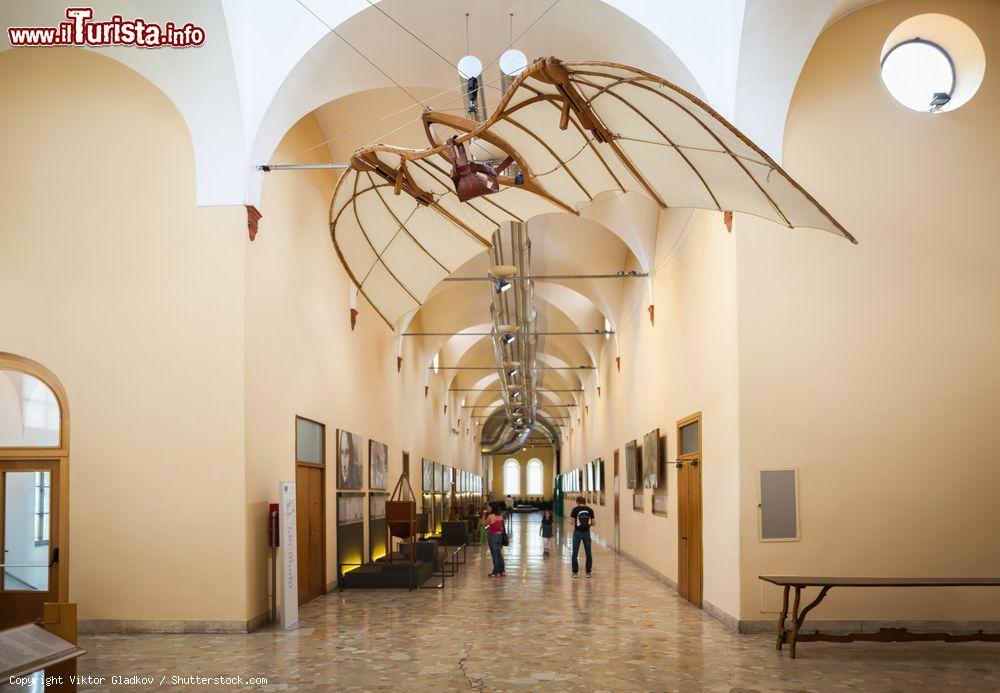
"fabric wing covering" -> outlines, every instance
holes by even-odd
[[[787,227],[824,230],[857,242],[839,223],[768,156],[705,103],[675,85],[639,69],[606,62],[564,62],[547,57],[534,62],[517,79],[488,120],[480,123],[447,113],[429,111],[422,116],[430,145],[422,151],[375,144],[356,151],[334,194],[330,215],[331,235],[339,257],[362,294],[390,326],[419,307],[437,283],[487,246],[492,233],[505,220],[525,221],[540,214],[558,212],[576,214],[601,195],[637,193],[662,206],[742,212],[762,217]],[[472,159],[496,166],[509,155],[516,166],[503,172],[499,191],[460,203],[452,182],[448,137],[465,145]],[[510,171],[519,169],[524,179],[518,183]]]

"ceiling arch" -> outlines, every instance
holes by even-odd
[[[261,178],[254,165],[267,162],[288,128],[319,105],[354,92],[393,85],[331,33],[327,25],[337,29],[403,85],[424,85],[439,91],[455,87],[454,70],[363,0],[304,1],[220,0],[177,0],[168,4],[134,0],[105,0],[96,9],[96,20],[116,14],[156,22],[194,23],[206,29],[206,44],[193,49],[91,48],[131,67],[154,83],[174,102],[187,123],[195,145],[196,191],[198,205],[239,205],[258,202]],[[574,59],[602,58],[637,65],[667,77],[705,99],[779,160],[788,104],[803,63],[821,29],[846,14],[879,0],[706,0],[702,2],[641,2],[637,0],[576,0],[553,5],[549,0],[512,0],[508,3],[478,4],[471,21],[470,42],[474,53],[492,57],[505,48],[508,11],[515,12],[515,35],[542,18],[515,43],[530,56],[559,55]],[[464,13],[447,0],[375,0],[381,8],[451,59],[465,53]],[[3,13],[10,26],[54,26],[65,19],[66,6],[34,0],[6,0]],[[7,33],[0,35],[0,51],[11,47]]]

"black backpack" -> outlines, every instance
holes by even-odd
[[[591,521],[590,512],[589,510],[582,510],[577,515],[577,529],[581,531],[589,531]]]

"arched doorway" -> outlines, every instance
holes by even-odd
[[[33,621],[41,616],[44,603],[65,601],[68,593],[68,499],[69,411],[65,391],[56,376],[38,362],[0,351],[0,557],[0,629]]]

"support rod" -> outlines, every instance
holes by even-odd
[[[433,365],[428,367],[428,370],[487,370],[494,371],[498,370],[498,366],[476,366],[454,367],[442,366],[434,367]],[[546,370],[596,370],[596,366],[577,366],[563,367],[541,366],[535,366],[535,369]],[[513,366],[509,368],[520,370],[522,366]]]
[[[349,168],[351,164],[343,163],[318,163],[316,164],[263,164],[256,167],[258,171],[267,172],[285,170],[331,170],[345,170]]]
[[[556,280],[579,279],[626,279],[643,278],[648,277],[648,273],[631,271],[612,274],[592,274],[570,275],[542,275],[522,276],[518,275],[501,278],[507,280]],[[441,281],[497,281],[497,278],[490,276],[482,277],[446,277]]]
[[[448,392],[500,392],[499,388],[477,388],[475,389],[449,389]],[[536,392],[584,392],[584,389],[556,389],[536,388]]]
[[[575,407],[579,405],[573,403],[560,403],[540,402],[539,405],[543,407]],[[462,409],[490,409],[499,408],[499,406],[495,404],[491,405],[463,405]]]
[[[616,334],[613,330],[602,330],[580,331],[563,331],[533,332],[532,334],[540,336],[596,335],[596,336]],[[492,332],[408,332],[401,335],[405,337],[426,336],[492,336]]]

